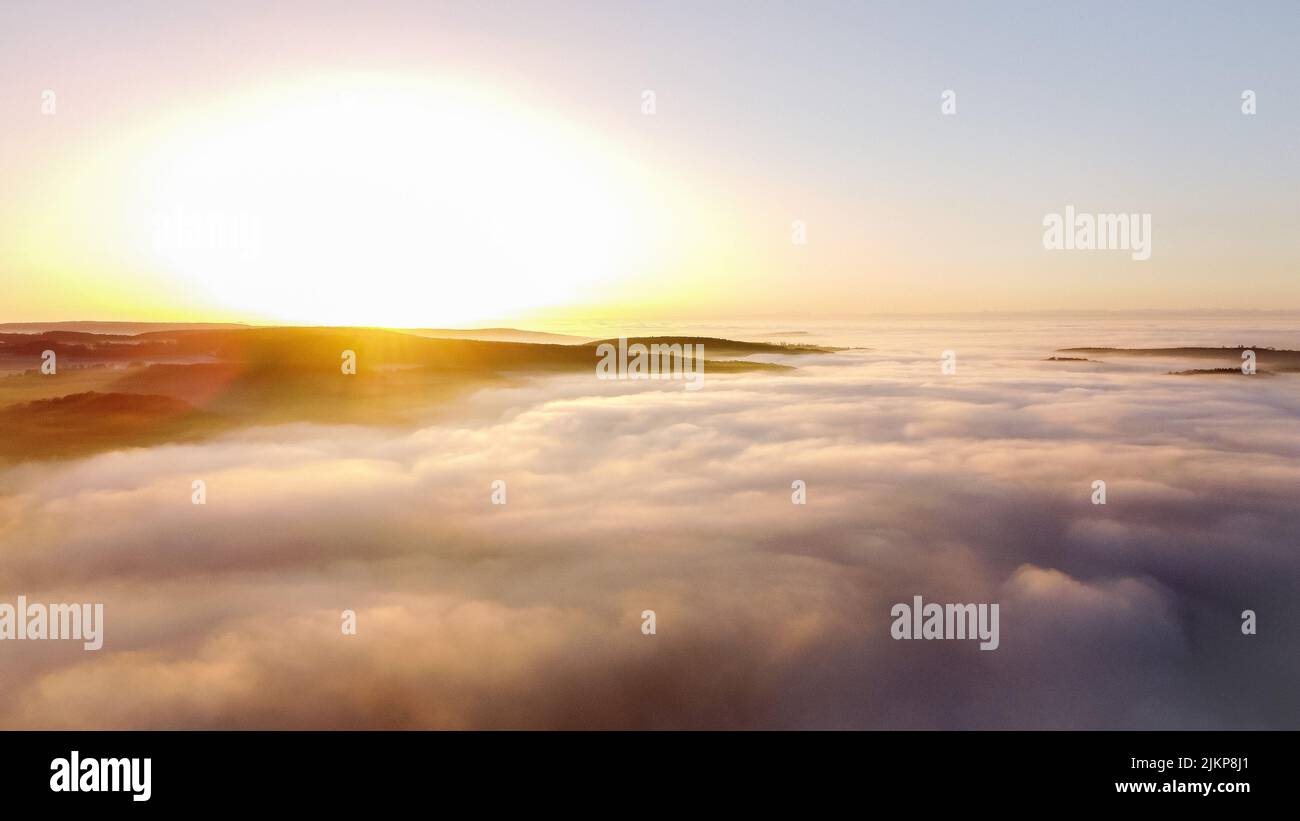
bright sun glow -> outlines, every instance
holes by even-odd
[[[465,322],[580,299],[588,286],[627,274],[644,256],[660,227],[643,174],[591,136],[462,86],[352,77],[274,89],[236,102],[189,112],[160,130],[138,170],[139,186],[131,212],[140,249],[158,271],[178,275],[204,294],[203,302],[252,318],[301,323],[419,326]]]

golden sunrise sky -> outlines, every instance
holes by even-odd
[[[0,9],[0,321],[111,320],[226,321],[429,326],[572,314],[650,318],[1077,309],[1300,309],[1296,191],[1300,187],[1297,31],[1269,15],[1207,5],[1080,9],[1029,4],[954,8],[948,4],[650,4],[550,3],[470,4],[386,3],[360,11],[354,3],[228,3],[182,14],[166,2],[111,4],[49,2]],[[1049,252],[1042,247],[1043,217],[1071,205],[1086,213],[1151,213],[1152,257],[1137,263],[1124,252]],[[186,225],[217,226],[221,234],[185,238]],[[941,113],[941,94],[956,92],[956,115]],[[1257,96],[1257,114],[1240,111],[1245,88]],[[792,242],[795,220],[805,225],[807,244]]]

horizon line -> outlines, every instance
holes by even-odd
[[[387,325],[367,323],[319,323],[263,321],[257,320],[111,319],[3,320],[0,326],[101,325],[198,325],[262,328],[290,327],[309,328],[362,328],[403,330],[526,330],[520,327],[492,323],[552,324],[582,322],[611,323],[662,323],[697,324],[744,321],[830,321],[889,318],[972,318],[1088,316],[1108,317],[1132,315],[1141,316],[1281,316],[1300,315],[1300,308],[1213,308],[1167,309],[1134,308],[1130,309],[1064,309],[1030,310],[938,311],[929,312],[893,311],[812,315],[806,314],[752,314],[705,317],[645,317],[581,315],[527,318],[523,317],[487,319],[481,324],[458,323],[447,325]]]

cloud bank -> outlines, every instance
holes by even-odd
[[[1295,653],[1300,517],[1300,396],[1293,379],[1181,379],[1138,368],[1042,362],[1002,351],[965,360],[957,375],[945,378],[928,352],[878,350],[799,358],[795,373],[710,376],[703,391],[563,375],[485,391],[421,429],[296,425],[251,429],[204,444],[115,452],[73,462],[25,464],[0,473],[0,589],[11,599],[104,602],[106,641],[96,653],[62,642],[0,642],[0,726],[12,728],[1300,728],[1300,660]],[[989,653],[966,641],[892,641],[889,608],[918,594],[937,602],[999,602],[1002,645]],[[1257,611],[1259,634],[1241,635],[1242,610]],[[207,505],[190,504],[192,480],[207,482]],[[340,612],[357,612],[357,635],[341,634]],[[507,482],[508,504],[491,505],[491,483]],[[640,613],[657,612],[657,635],[642,635]],[[1091,504],[1091,483],[1107,481],[1107,505]],[[791,504],[792,481],[807,482],[807,505]]]

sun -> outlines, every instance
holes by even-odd
[[[273,87],[231,100],[174,114],[155,133],[133,173],[135,229],[143,257],[153,269],[201,293],[204,303],[229,314],[282,322],[410,327],[470,322],[578,300],[600,282],[626,274],[643,259],[660,223],[653,183],[631,159],[620,156],[598,137],[564,120],[538,113],[471,85],[351,74]]]

